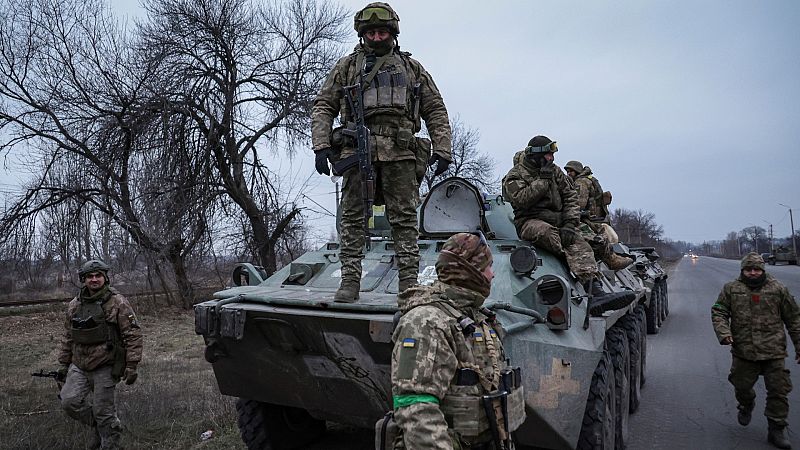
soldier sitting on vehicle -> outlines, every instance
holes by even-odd
[[[618,235],[610,224],[610,216],[607,205],[611,203],[611,193],[603,190],[599,182],[588,166],[584,166],[581,162],[573,160],[568,162],[564,167],[565,172],[573,181],[578,193],[578,204],[581,211],[581,231],[591,243],[594,238],[593,234],[599,235],[610,244],[619,242]],[[603,255],[597,253],[603,250],[603,245],[593,245],[596,257],[603,259]]]
[[[570,178],[554,163],[554,154],[558,149],[555,142],[544,136],[536,136],[529,141],[523,157],[506,175],[503,182],[503,197],[511,203],[514,211],[514,222],[520,238],[530,241],[535,245],[565,258],[571,270],[592,295],[599,296],[605,295],[599,282],[595,277],[599,272],[592,248],[579,231],[580,223],[580,216],[577,193]],[[633,260],[616,254],[612,251],[608,242],[604,242],[598,252],[611,270],[619,270],[629,265]]]

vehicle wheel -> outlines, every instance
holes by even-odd
[[[640,305],[635,308],[637,322],[640,328],[640,355],[641,359],[640,368],[641,368],[640,375],[640,384],[643,388],[646,378],[647,352],[647,328],[645,306]]]
[[[594,372],[591,383],[577,448],[579,450],[612,450],[615,446],[616,419],[614,370],[607,350],[604,352]]]
[[[665,320],[669,315],[669,309],[668,292],[668,288],[667,283],[665,278],[660,281],[661,285],[661,291],[662,289],[661,295],[662,301],[664,302]]]
[[[611,359],[615,372],[616,396],[616,425],[615,448],[623,450],[626,446],[626,442],[629,435],[630,391],[630,358],[631,360],[630,347],[626,333],[621,328],[614,326],[606,334]]]
[[[242,439],[249,450],[277,450],[302,448],[320,437],[325,431],[325,422],[314,418],[306,411],[302,409],[271,404],[241,398],[236,401],[236,407],[238,414],[238,425]]]
[[[641,332],[637,316],[637,310],[626,315],[620,322],[620,326],[624,331],[628,340],[630,357],[629,374],[629,386],[630,390],[629,399],[630,399],[629,412],[634,413],[639,407],[641,396],[641,385],[640,381],[641,371]]]
[[[776,263],[776,261],[771,259],[769,261],[768,259],[768,264],[771,265],[775,265]]]
[[[659,297],[655,290],[651,291],[650,302],[649,306],[645,307],[646,314],[646,318],[647,330],[648,334],[658,334],[660,327],[658,309],[658,299]]]

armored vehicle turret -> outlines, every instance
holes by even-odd
[[[616,251],[636,258],[630,268],[614,272],[600,263],[601,281],[607,294],[601,304],[589,296],[562,259],[517,238],[511,206],[499,195],[482,195],[470,182],[453,177],[433,187],[419,208],[420,283],[433,283],[438,252],[446,239],[455,232],[482,230],[493,252],[495,276],[486,306],[495,312],[504,329],[503,342],[513,365],[521,366],[527,418],[514,435],[516,444],[548,448],[613,448],[628,439],[628,415],[638,407],[645,375],[646,341],[650,314],[660,324],[666,316],[666,276],[653,249],[616,246]],[[234,285],[195,307],[196,332],[204,336],[206,359],[211,363],[222,394],[236,396],[241,436],[249,448],[301,448],[325,431],[325,420],[369,428],[391,408],[390,362],[398,280],[393,245],[377,210],[371,249],[366,252],[360,298],[356,303],[333,303],[333,296],[339,283],[338,242],[328,242],[317,251],[309,252],[267,278],[257,266],[239,263],[233,271]]]

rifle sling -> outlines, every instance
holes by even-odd
[[[379,70],[384,64],[392,55],[392,53],[388,53],[382,56],[377,59],[375,65],[366,77],[363,79],[364,87],[369,86]],[[359,60],[359,70],[363,70],[363,56],[360,56]]]

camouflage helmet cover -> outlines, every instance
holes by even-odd
[[[360,38],[367,30],[380,27],[386,27],[395,36],[400,35],[399,24],[400,19],[398,15],[388,3],[380,2],[374,2],[367,5],[356,13],[354,17],[354,28]]]
[[[751,252],[745,255],[741,261],[741,269],[744,269],[750,267],[756,268],[761,270],[765,270],[765,264],[763,259],[759,253]]]
[[[102,272],[106,279],[108,279],[107,273],[111,268],[106,263],[98,259],[90,260],[86,262],[79,268],[78,273],[80,280],[83,281],[87,274],[95,272]]]
[[[570,169],[574,171],[579,174],[583,172],[584,168],[583,164],[581,162],[573,160],[565,164],[564,169]]]

